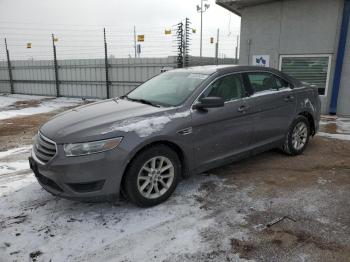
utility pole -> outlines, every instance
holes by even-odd
[[[109,68],[108,61],[107,44],[106,39],[106,35],[105,28],[103,29],[104,37],[104,43],[105,59],[105,76],[106,80],[105,78],[106,84],[106,93],[107,99],[110,98],[110,94],[109,85],[110,85],[109,81],[108,66]]]
[[[219,29],[217,29],[217,40],[215,46],[215,51],[216,65],[220,64],[219,63],[218,52],[219,54]]]
[[[208,4],[204,4],[204,9],[203,6],[203,2],[208,0],[201,0],[201,2],[200,7],[198,4],[197,7],[197,12],[200,12],[201,18],[200,18],[201,20],[200,25],[201,23],[200,28],[200,56],[202,59],[202,39],[203,23],[203,13],[211,6]]]
[[[203,25],[203,10],[202,12],[203,8],[203,0],[201,0],[201,10],[200,8],[201,19],[200,24],[201,22],[200,31],[200,56],[202,59],[202,35],[203,27],[202,29]]]
[[[53,53],[54,57],[54,66],[55,78],[56,92],[56,96],[59,97],[60,95],[59,85],[58,72],[57,56],[56,52],[55,39],[54,34],[52,34]]]
[[[238,51],[239,39],[239,35],[237,35],[237,39],[235,51],[235,61],[237,65],[238,63]]]
[[[11,90],[11,94],[15,93],[14,92],[14,87],[13,80],[12,69],[11,65],[10,56],[7,44],[7,40],[5,37],[5,46],[7,58],[8,70],[10,85]]]
[[[137,56],[137,51],[136,36],[136,28],[134,25],[134,51],[135,59]]]

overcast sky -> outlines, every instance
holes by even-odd
[[[32,58],[36,59],[50,57],[52,53],[51,49],[50,34],[54,33],[58,37],[57,48],[59,57],[72,58],[94,58],[94,56],[103,54],[103,48],[102,28],[106,26],[109,53],[117,57],[126,57],[133,54],[133,27],[136,26],[137,34],[145,34],[145,41],[142,45],[142,56],[159,56],[174,55],[175,48],[173,46],[172,37],[164,35],[164,29],[170,28],[175,24],[188,17],[197,31],[192,37],[191,55],[199,55],[199,43],[200,15],[196,10],[196,5],[200,4],[200,0],[96,0],[0,0],[0,35],[2,39],[0,55],[4,59],[3,38],[7,36],[11,57],[18,58]],[[203,41],[203,55],[214,56],[214,45],[209,43],[209,37],[216,37],[216,30],[220,27],[220,53],[230,57],[234,57],[234,50],[236,43],[236,37],[239,33],[240,23],[240,18],[221,7],[215,4],[215,0],[207,0],[210,7],[204,14]],[[32,42],[32,49],[26,49],[26,42]]]

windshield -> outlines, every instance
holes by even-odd
[[[182,104],[190,95],[209,75],[196,73],[186,72],[182,72],[170,71],[161,74],[155,77],[144,83],[128,94],[126,97],[132,100],[141,100],[164,106],[177,106]]]

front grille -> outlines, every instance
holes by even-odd
[[[47,163],[55,156],[57,151],[55,143],[42,135],[43,134],[38,133],[34,146],[34,152],[37,159],[46,164]]]

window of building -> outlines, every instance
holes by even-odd
[[[328,86],[331,57],[331,55],[314,55],[310,56],[306,55],[295,56],[291,55],[282,55],[280,58],[280,70],[289,75],[297,79],[302,82],[305,82],[318,88],[319,95],[326,95]]]
[[[247,73],[247,74],[250,84],[254,91],[254,93],[265,91],[274,90],[276,91],[285,88],[289,88],[290,84],[284,80],[274,75],[269,73],[259,72],[250,72],[252,73]]]
[[[222,97],[226,103],[227,100],[228,101],[237,99],[242,98],[243,83],[242,82],[241,75],[239,74],[235,74],[231,75],[225,76],[212,83],[203,94],[202,97]]]

